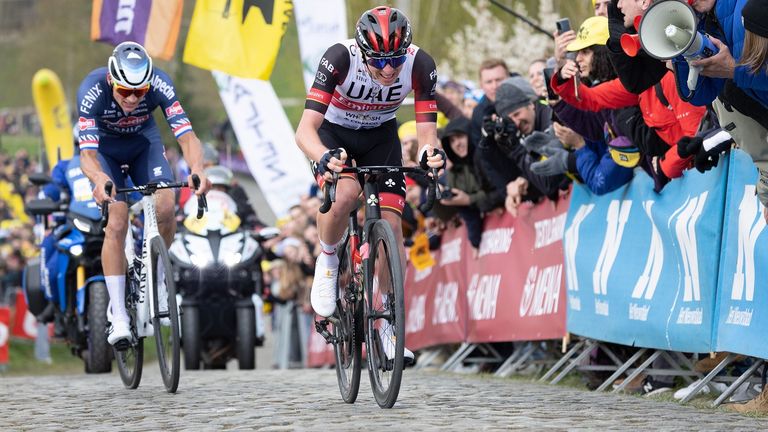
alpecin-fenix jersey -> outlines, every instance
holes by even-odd
[[[353,38],[333,45],[324,53],[317,70],[314,82],[306,98],[305,108],[322,113],[329,122],[351,129],[368,129],[376,127],[395,117],[396,111],[410,92],[414,90],[415,121],[420,122],[435,122],[437,117],[437,106],[435,100],[437,73],[435,63],[432,57],[412,43],[407,50],[407,58],[397,79],[391,86],[384,86],[373,80]]]
[[[88,74],[81,84],[77,93],[79,142],[81,150],[98,150],[100,138],[107,136],[129,136],[136,135],[156,126],[152,113],[158,106],[163,109],[163,113],[176,139],[192,130],[192,125],[176,96],[172,81],[166,73],[158,68],[154,68],[154,73],[150,83],[150,90],[140,102],[135,110],[126,115],[113,97],[112,90],[107,80],[107,67],[101,67]]]

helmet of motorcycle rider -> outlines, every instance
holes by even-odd
[[[385,6],[379,6],[363,13],[356,24],[355,39],[358,47],[368,59],[377,59],[400,58],[404,59],[412,40],[412,29],[408,18],[398,9]]]
[[[214,187],[217,186],[222,187],[226,189],[230,187],[233,179],[233,174],[231,170],[222,166],[218,165],[216,166],[212,166],[205,169],[205,174],[206,176]]]
[[[139,89],[148,87],[153,75],[153,65],[152,60],[143,46],[135,42],[127,41],[116,46],[108,60],[108,71],[113,83],[121,87],[129,89]]]

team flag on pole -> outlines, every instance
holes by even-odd
[[[293,5],[291,0],[197,0],[186,43],[183,62],[205,69],[221,71],[234,76],[264,80],[269,79],[278,53],[281,41],[293,12]]]
[[[125,41],[134,41],[143,45],[148,51],[151,56],[167,60],[172,58],[178,38],[183,8],[183,0],[134,0],[130,1],[110,0],[93,0],[93,5],[91,21],[91,39],[115,45]]]

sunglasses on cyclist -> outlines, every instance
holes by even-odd
[[[401,56],[394,57],[372,58],[366,58],[366,62],[368,65],[377,69],[384,69],[388,63],[393,69],[403,65],[407,59],[406,54]]]
[[[134,94],[139,99],[143,97],[147,94],[150,89],[150,85],[148,83],[146,87],[138,88],[129,88],[121,86],[118,84],[113,84],[113,87],[119,95],[125,98],[129,97]]]

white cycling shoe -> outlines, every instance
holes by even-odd
[[[393,332],[392,325],[387,322],[383,324],[380,330],[380,336],[385,355],[388,360],[393,359],[395,355],[396,343],[396,337]],[[404,366],[410,366],[415,364],[415,357],[413,352],[404,347],[403,358]]]
[[[109,331],[108,338],[107,336],[108,343],[114,346],[122,341],[130,342],[132,338],[131,330],[129,321],[114,320],[112,321],[108,331]]]
[[[311,290],[311,304],[315,312],[322,317],[328,317],[334,314],[336,307],[337,296],[336,295],[336,289],[338,274],[338,267],[334,268],[326,267],[322,262],[319,256],[316,264],[313,284]]]

